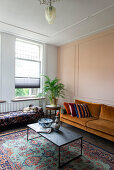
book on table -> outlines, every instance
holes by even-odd
[[[33,128],[36,132],[41,133],[51,133],[52,128],[44,128],[37,123],[38,124],[34,123],[36,124],[29,125],[32,126],[32,130]]]

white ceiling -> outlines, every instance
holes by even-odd
[[[114,0],[62,0],[59,2],[53,3],[53,6],[57,7],[56,8],[56,13],[57,11],[55,23],[51,25],[49,25],[45,19],[44,12],[46,6],[44,5],[40,5],[39,1],[37,0],[0,0],[0,31],[3,31],[28,38],[45,42],[51,44],[57,45],[58,46],[66,43],[71,41],[75,39],[78,39],[82,37],[114,26]]]

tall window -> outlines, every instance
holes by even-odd
[[[41,49],[42,51],[41,45],[35,43],[29,42],[31,41],[26,41],[18,39],[17,38],[16,43],[15,66],[15,96],[18,97],[26,97],[37,96],[38,92],[38,90],[40,87],[40,82],[41,68],[42,54]]]

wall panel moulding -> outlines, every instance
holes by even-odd
[[[110,105],[114,105],[114,51],[114,29],[110,29],[96,34],[80,40],[74,41],[70,43],[63,46],[59,47],[58,52],[58,74],[60,79],[62,79],[63,83],[64,83],[67,90],[67,94],[66,98],[68,98],[68,94],[69,94],[69,98],[75,99],[74,98],[87,100],[100,103],[104,103]]]

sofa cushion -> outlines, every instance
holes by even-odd
[[[70,113],[69,103],[68,102],[64,102],[63,104],[66,110],[67,114],[71,114]]]
[[[100,118],[107,120],[112,121],[114,122],[114,107],[103,105],[101,107]]]
[[[86,125],[86,126],[93,129],[106,133],[112,135],[114,135],[114,123],[110,121],[102,119],[96,119],[98,120],[88,121]]]
[[[75,105],[74,103],[69,103],[69,107],[71,114],[71,116],[74,116],[72,117],[76,116],[76,112],[75,108],[74,104]]]
[[[80,124],[84,126],[86,126],[86,124],[88,121],[92,121],[97,119],[93,117],[83,118],[71,117],[73,116],[69,115],[62,114],[61,117],[70,121]]]
[[[92,116],[98,118],[99,118],[100,113],[101,109],[101,104],[98,104],[84,101],[79,100],[75,100],[75,103],[78,104],[86,104],[91,115]]]
[[[90,114],[88,109],[86,105],[87,104],[74,104],[75,109],[76,113],[76,116],[79,118],[90,117]]]

